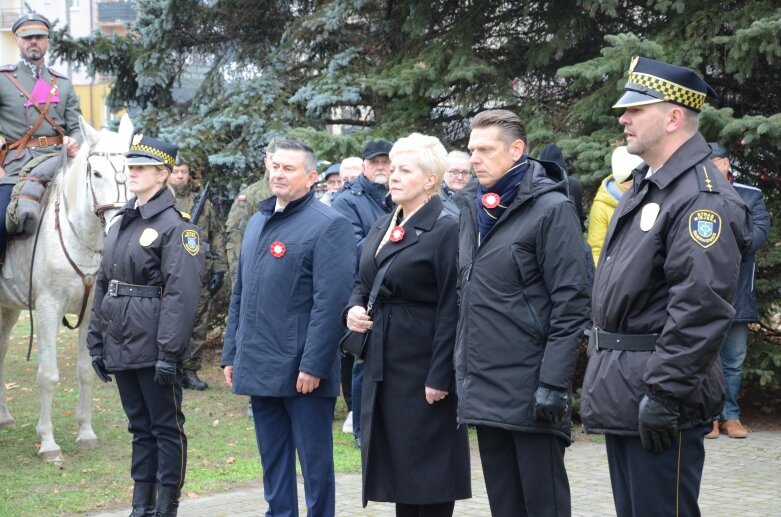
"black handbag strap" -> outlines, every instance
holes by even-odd
[[[370,292],[366,309],[366,313],[370,314],[377,297],[386,272],[388,268],[397,255],[392,255],[381,265],[376,274],[372,288]]]

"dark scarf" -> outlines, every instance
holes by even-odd
[[[519,185],[530,165],[527,155],[523,155],[505,174],[498,182],[488,189],[479,184],[476,198],[478,231],[479,229],[478,243],[480,243],[490,231],[496,222],[510,205],[517,194]],[[482,199],[483,195],[489,193],[493,193],[500,196],[500,204],[494,208],[488,208],[482,205]]]

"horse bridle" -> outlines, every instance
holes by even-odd
[[[94,152],[90,152],[87,159],[87,167],[86,172],[88,185],[92,199],[92,211],[100,220],[104,231],[106,226],[105,212],[109,210],[118,209],[122,208],[128,200],[128,195],[126,182],[127,176],[123,169],[118,170],[110,157],[117,156],[124,156],[124,153]],[[117,199],[114,203],[98,204],[92,180],[92,168],[89,159],[94,156],[100,156],[106,158],[114,171],[115,180],[117,191]],[[124,194],[125,201],[121,201],[121,194]],[[119,192],[121,184],[123,192]]]

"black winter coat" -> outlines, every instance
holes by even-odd
[[[457,317],[456,296],[457,221],[449,216],[438,219],[444,205],[435,196],[405,224],[406,233],[401,241],[386,243],[375,258],[375,253],[393,215],[384,216],[374,224],[367,236],[359,267],[359,277],[347,307],[366,305],[379,265],[395,256],[387,271],[372,314],[374,325],[365,361],[361,414],[363,482],[363,505],[369,500],[417,504],[433,504],[471,497],[469,446],[466,426],[457,427],[456,415],[457,399],[454,390],[453,349]],[[450,392],[444,399],[429,406],[425,399],[425,386]]]
[[[175,207],[175,198],[168,189],[164,188],[145,204],[135,209],[136,197],[131,198],[117,216],[106,237],[103,256],[97,280],[88,336],[88,346],[91,356],[102,355],[108,371],[126,370],[154,366],[158,359],[176,363],[185,360],[193,327],[204,269],[204,252],[200,249],[198,229],[189,223]],[[163,287],[163,298],[153,298],[106,295],[109,281],[114,279],[129,284],[159,286]]]
[[[530,160],[531,165],[521,181],[516,197],[477,248],[476,196],[477,182],[471,183],[454,197],[460,209],[459,258],[460,308],[455,355],[456,378],[459,401],[458,418],[460,423],[490,426],[514,431],[553,434],[571,442],[570,414],[559,424],[536,420],[533,409],[533,394],[540,383],[570,391],[580,341],[590,324],[590,309],[588,279],[588,254],[583,246],[579,220],[572,202],[568,199],[565,173],[554,163]]]
[[[639,402],[644,393],[655,395],[680,409],[678,425],[681,430],[709,422],[721,410],[724,398],[724,382],[719,352],[735,314],[731,304],[737,284],[741,256],[747,252],[751,243],[751,223],[748,209],[733,188],[709,160],[710,148],[698,132],[679,148],[658,171],[646,179],[647,164],[634,171],[634,186],[622,198],[611,220],[596,275],[593,296],[595,325],[608,332],[627,334],[659,334],[654,351],[595,350],[593,337],[588,349],[589,359],[581,398],[581,415],[586,432],[638,436]]]

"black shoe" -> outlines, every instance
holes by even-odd
[[[208,384],[200,379],[199,378],[196,371],[192,370],[184,370],[184,373],[182,381],[182,387],[186,389],[191,389],[201,391],[208,389]]]
[[[355,440],[355,447],[360,450],[361,448],[361,440],[360,436],[356,436],[354,440]]]
[[[157,506],[153,517],[176,517],[178,509],[181,491],[177,488],[165,487],[159,487]]]
[[[154,517],[155,513],[157,494],[157,487],[154,483],[136,482],[134,486],[132,504],[132,512],[129,517]]]

